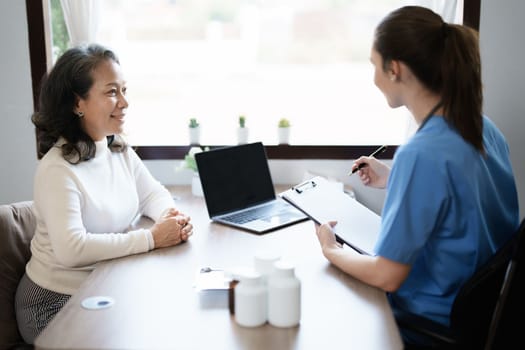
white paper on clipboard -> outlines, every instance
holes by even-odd
[[[332,221],[337,221],[334,231],[338,240],[363,254],[374,255],[373,249],[379,233],[381,220],[380,216],[363,205],[342,191],[340,187],[335,186],[326,179],[320,176],[316,176],[309,180],[303,182],[279,194],[285,200],[299,209],[317,223],[322,224]]]

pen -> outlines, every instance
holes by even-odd
[[[369,157],[374,157],[379,154],[384,152],[387,148],[387,146],[385,145],[383,145],[370,154]],[[364,167],[368,166],[367,165],[366,163],[362,163],[357,167],[353,169],[349,175],[349,176],[353,174]]]

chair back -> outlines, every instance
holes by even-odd
[[[34,234],[36,224],[36,220],[32,210],[32,201],[26,201],[5,205],[0,205],[0,349],[16,348],[23,345],[23,341],[19,333],[15,313],[15,295],[18,284],[25,271],[25,266],[31,255],[30,248],[30,242]]]
[[[516,238],[517,242],[514,246],[514,250],[509,264],[506,273],[504,282],[500,292],[500,296],[494,312],[486,343],[485,349],[503,349],[512,348],[517,344],[522,342],[522,334],[524,329],[523,322],[525,315],[525,303],[524,299],[525,291],[525,269],[522,262],[525,255],[525,218],[521,224]]]
[[[462,286],[453,304],[450,318],[451,328],[457,335],[461,344],[465,344],[471,348],[483,349],[488,340],[492,341],[488,335],[491,329],[499,326],[492,320],[497,306],[503,309],[505,300],[500,300],[501,290],[513,286],[514,274],[508,276],[507,272],[511,267],[517,257],[518,248],[522,242],[521,236],[523,236],[525,229],[525,220],[523,220],[518,231]]]

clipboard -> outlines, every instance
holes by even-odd
[[[341,188],[336,186],[323,177],[316,176],[293,187],[279,194],[279,196],[303,212],[311,219],[318,224],[323,224],[329,221],[337,221],[337,225],[333,228],[337,240],[341,243],[345,244],[362,254],[371,255],[375,255],[373,250],[379,234],[381,223],[381,217],[345,193]]]

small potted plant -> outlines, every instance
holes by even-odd
[[[238,121],[239,125],[237,131],[238,144],[244,144],[248,142],[249,129],[246,126],[246,118],[244,115],[240,115]]]
[[[195,155],[196,153],[209,150],[209,148],[197,147],[191,147],[186,155],[179,165],[175,169],[176,171],[189,170],[192,172],[191,186],[192,190],[192,194],[196,196],[203,196],[203,193],[197,166],[195,159]]]
[[[200,125],[196,118],[191,118],[190,117],[188,126],[189,128],[189,137],[190,145],[196,145],[200,144],[200,129],[201,131]]]
[[[278,144],[287,144],[289,143],[290,131],[291,126],[290,121],[286,118],[281,118],[278,122]]]

